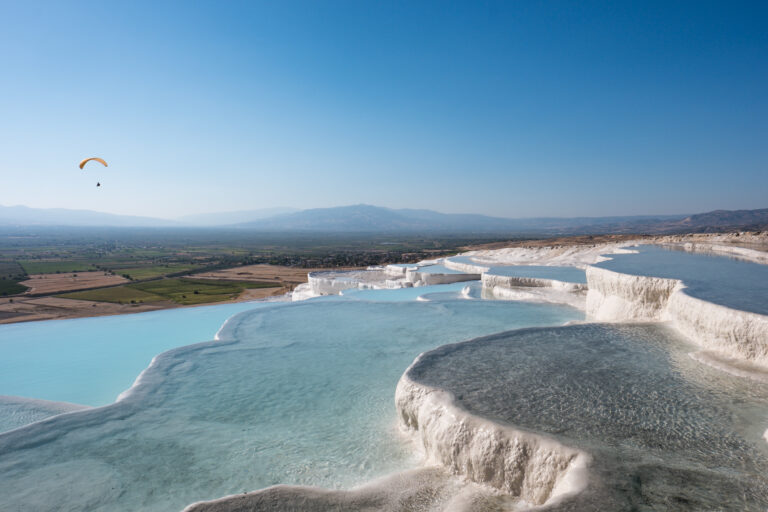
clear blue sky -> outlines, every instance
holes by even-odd
[[[0,13],[0,204],[93,209],[118,213],[173,217],[189,213],[285,206],[304,208],[363,203],[520,217],[700,212],[706,210],[768,207],[768,2],[548,2],[290,1],[271,2],[69,2],[3,1]],[[102,156],[111,163],[108,171],[89,165],[83,173],[76,165],[85,156]]]

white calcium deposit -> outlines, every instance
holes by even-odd
[[[537,247],[517,247],[492,250],[485,250],[469,252],[462,255],[470,257],[477,265],[486,267],[510,265],[574,266],[583,269],[588,265],[608,260],[607,254],[629,253],[635,252],[625,247],[636,244],[636,242],[625,242],[620,244],[612,243],[590,245]],[[460,271],[449,258],[445,265]]]
[[[626,242],[622,244],[612,243],[572,246],[528,247],[517,247],[494,250],[473,251],[461,255],[461,262],[451,258],[446,259],[444,265],[449,268],[464,272],[480,272],[484,296],[488,298],[534,302],[543,302],[563,304],[583,310],[586,308],[587,285],[582,283],[572,283],[551,279],[495,275],[490,273],[493,266],[529,265],[546,266],[569,266],[584,269],[589,265],[610,259],[610,254],[632,253],[636,251],[625,247],[635,242]]]
[[[667,309],[669,317],[678,330],[705,348],[716,351],[728,356],[746,360],[768,367],[768,316],[750,312],[741,311],[704,301],[686,294],[683,289],[671,296]]]
[[[308,273],[308,282],[297,286],[291,294],[291,300],[296,301],[327,295],[337,295],[348,289],[394,289],[415,286],[405,278],[405,268],[393,266],[387,267],[373,267],[366,270],[340,271],[325,271]]]
[[[658,321],[665,320],[666,307],[672,292],[683,286],[679,280],[630,275],[592,266],[586,268],[588,290],[586,304],[586,310],[591,319],[610,322],[637,321]]]
[[[372,267],[367,270],[316,272],[308,274],[308,283],[298,286],[292,295],[294,301],[322,295],[338,294],[347,289],[372,288],[386,289],[450,283],[481,279],[484,296],[510,300],[562,303],[585,310],[591,320],[611,322],[644,321],[667,321],[689,338],[707,350],[717,351],[723,358],[735,358],[768,366],[768,316],[740,311],[694,298],[685,293],[685,284],[679,280],[624,274],[590,265],[609,259],[611,254],[631,253],[633,242],[584,246],[520,247],[469,252],[461,255],[461,262],[451,258],[408,264]],[[492,275],[489,267],[505,265],[573,266],[586,269],[587,285],[547,279]],[[661,237],[658,242],[675,245],[689,251],[725,254],[760,263],[768,263],[768,253],[747,248],[713,243],[708,239],[692,242],[685,238]],[[423,266],[441,264],[461,274],[420,272]]]
[[[461,272],[478,274],[482,274],[490,270],[490,267],[479,264],[462,261],[456,261],[451,258],[446,258],[443,263],[447,268]],[[471,252],[460,255],[462,256],[471,257],[473,253]]]
[[[446,259],[444,265],[449,268],[464,272],[480,272],[484,295],[489,298],[535,302],[544,302],[564,304],[585,310],[587,284],[566,282],[552,279],[496,275],[491,273],[491,267],[517,265],[568,266],[580,268],[609,259],[609,254],[630,253],[635,251],[622,247],[628,244],[617,244],[612,243],[587,246],[520,247],[470,252],[461,255],[461,262],[451,258]]]
[[[465,261],[457,261],[453,258],[427,260],[411,264],[394,264],[378,267],[370,267],[366,270],[312,272],[308,274],[308,282],[297,286],[291,295],[292,300],[297,301],[325,295],[337,295],[348,289],[393,289],[406,287],[445,284],[476,280],[481,280],[487,296],[508,300],[561,303],[584,309],[585,285],[546,279],[498,276],[491,276],[487,274],[491,266],[517,265],[572,266],[583,269],[589,264],[607,260],[606,254],[634,252],[614,243],[588,246],[563,247],[511,248],[495,250],[470,252],[462,254]],[[423,267],[439,264],[460,273],[441,273],[422,271]]]
[[[445,391],[416,383],[406,372],[398,383],[395,400],[402,429],[412,435],[422,450],[428,463],[437,464],[473,482],[490,486],[533,505],[550,504],[580,492],[587,484],[587,467],[591,457],[584,452],[566,446],[552,439],[489,421],[471,414],[456,405],[452,395]]]
[[[679,280],[624,274],[590,265],[609,259],[611,254],[630,253],[635,242],[626,242],[622,244],[598,244],[591,246],[512,248],[465,253],[460,263],[447,259],[444,264],[448,267],[463,271],[482,269],[483,292],[497,298],[513,300],[559,302],[584,309],[591,320],[613,322],[650,321],[665,321],[705,349],[719,354],[719,361],[741,360],[768,366],[768,316],[737,310],[695,298],[685,293],[685,284]],[[587,284],[567,283],[554,280],[491,275],[487,273],[490,267],[503,265],[553,265],[586,268]],[[675,245],[691,252],[712,253],[732,256],[758,263],[768,263],[768,253],[753,249],[721,244],[721,237],[700,238],[691,243],[686,237],[675,239],[668,237],[659,238],[659,242]]]
[[[564,304],[583,310],[587,307],[585,303],[586,297],[587,285],[583,283],[573,283],[550,279],[510,276],[502,276],[484,273],[481,279],[483,290],[488,298],[533,302],[542,302]]]
[[[308,272],[308,282],[297,286],[290,296],[293,301],[303,300],[324,295],[337,295],[348,289],[394,289],[410,287],[454,283],[481,279],[479,273],[450,273],[428,272],[420,270],[424,267],[442,263],[444,260],[426,260],[419,263],[370,267],[365,270]]]
[[[408,269],[406,273],[406,280],[416,286],[422,286],[442,284],[449,284],[453,283],[477,280],[481,277],[479,273],[436,273],[422,272],[418,269]]]
[[[757,263],[768,264],[768,252],[761,251],[744,247],[725,245],[688,242],[678,245],[689,252],[710,253],[735,257],[741,259]]]
[[[588,316],[594,320],[612,322],[643,321],[668,321],[678,330],[705,349],[715,351],[723,355],[768,366],[768,316],[737,310],[692,297],[685,293],[685,286],[681,280],[630,275],[590,266],[586,271],[589,290],[587,294],[586,309]]]
[[[566,305],[584,311],[586,306],[586,292],[578,292],[548,287],[517,287],[495,286],[491,288],[482,288],[482,298],[516,301],[558,304]]]
[[[547,287],[570,292],[579,292],[587,290],[587,285],[583,283],[566,282],[552,279],[512,276],[505,276],[483,273],[481,280],[483,286],[488,288],[501,287],[513,288],[514,287],[521,287],[525,288],[534,287]]]

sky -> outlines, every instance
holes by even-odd
[[[365,203],[398,208],[419,208],[510,217],[577,216],[696,213],[715,209],[768,208],[768,2],[414,1],[380,1],[52,2],[0,0],[0,19],[6,20],[0,33],[0,205],[74,208],[171,218],[187,214],[289,206],[303,209]],[[81,172],[77,162],[92,155],[108,160],[107,170],[92,162]]]

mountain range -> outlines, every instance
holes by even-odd
[[[177,220],[182,223],[197,226],[222,226],[246,223],[280,215],[292,213],[300,211],[299,209],[286,207],[276,207],[274,208],[269,208],[250,210],[196,214],[181,217]]]
[[[304,232],[389,233],[477,233],[518,235],[557,235],[611,233],[670,233],[700,231],[708,232],[741,229],[768,230],[768,209],[731,211],[721,210],[692,215],[675,215],[513,219],[473,214],[448,214],[419,209],[393,209],[362,204],[349,206],[300,210],[289,208],[275,208],[191,215],[174,220],[120,215],[84,210],[30,208],[25,206],[0,207],[0,226],[93,226],[136,227],[217,227],[259,231]]]
[[[120,215],[87,210],[52,208],[48,209],[23,206],[0,206],[0,226],[6,225],[25,226],[35,225],[39,226],[132,227],[199,227],[230,226],[254,221],[283,214],[298,212],[298,209],[285,207],[270,208],[241,211],[206,213],[183,216],[177,219],[166,219],[138,216]]]
[[[126,227],[160,227],[179,226],[178,222],[147,217],[120,215],[93,211],[56,208],[32,208],[25,206],[0,206],[0,226],[86,226],[90,227],[103,226]]]

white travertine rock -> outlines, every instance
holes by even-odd
[[[664,316],[671,293],[683,287],[679,280],[630,275],[596,267],[587,267],[586,272],[588,287],[586,306],[586,312],[594,320],[611,322],[632,321],[656,321],[665,320]]]
[[[505,276],[483,273],[481,279],[484,292],[497,299],[565,304],[583,310],[585,309],[585,296],[587,288],[587,284],[567,282],[551,279],[511,276]]]
[[[481,276],[476,273],[436,273],[422,272],[417,269],[407,269],[405,280],[416,286],[424,286],[442,284],[448,284],[460,282],[479,280]]]
[[[319,296],[319,294],[315,293],[312,289],[309,283],[302,283],[293,290],[290,295],[292,301],[299,301],[308,299],[313,298]]]
[[[586,307],[586,291],[578,291],[562,290],[550,287],[517,287],[495,286],[491,288],[483,288],[483,296],[496,299],[530,302],[560,304],[568,305],[577,309],[584,311]]]
[[[768,252],[736,246],[707,243],[701,243],[687,242],[680,245],[683,249],[690,252],[705,253],[715,253],[723,255],[729,255],[741,259],[758,263],[768,264]]]
[[[728,356],[756,363],[768,367],[768,316],[750,312],[740,311],[692,297],[681,290],[671,297],[667,308],[668,316],[679,331],[708,350],[713,350]]]
[[[548,287],[564,291],[575,292],[584,291],[587,289],[587,285],[583,283],[578,283],[566,282],[552,279],[512,276],[503,276],[484,273],[481,279],[483,286],[487,288],[502,287],[510,288],[531,287]]]
[[[337,295],[348,289],[394,289],[410,287],[452,283],[476,280],[480,279],[480,274],[445,273],[420,271],[420,267],[432,265],[434,261],[426,261],[411,265],[388,265],[384,267],[370,267],[365,270],[331,271],[309,272],[307,283],[297,286],[290,298],[295,301],[326,295]]]
[[[468,273],[481,274],[490,270],[489,266],[464,262],[455,261],[450,258],[446,258],[443,263],[447,268],[461,272]],[[461,256],[465,256],[469,254],[465,254]]]
[[[452,395],[448,392],[417,383],[408,376],[410,368],[399,381],[396,392],[396,403],[401,427],[415,437],[429,463],[438,464],[474,482],[491,486],[507,494],[518,497],[533,505],[549,504],[580,492],[587,484],[587,467],[591,457],[584,452],[564,445],[552,439],[480,418],[462,409],[454,403]]]
[[[477,265],[488,267],[506,265],[574,266],[580,268],[609,259],[605,254],[612,254],[631,253],[636,251],[625,248],[642,242],[635,242],[629,241],[621,243],[607,243],[591,245],[538,247],[516,247],[492,250],[484,250],[471,252],[461,255],[470,257]],[[449,258],[446,264],[451,264]]]
[[[630,275],[594,267],[587,267],[587,278],[589,289],[587,294],[586,311],[592,319],[611,322],[640,321],[668,321],[680,332],[702,347],[718,352],[723,355],[768,366],[768,316],[755,313],[737,310],[692,297],[686,293],[684,284],[681,280]]]

